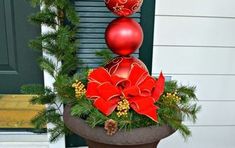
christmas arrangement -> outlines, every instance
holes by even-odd
[[[106,7],[119,17],[111,22],[108,26],[105,33],[105,39],[108,46],[113,53],[120,55],[113,58],[110,53],[103,51],[96,54],[104,58],[104,64],[94,69],[84,68],[77,70],[77,65],[80,62],[75,55],[77,49],[75,35],[78,24],[78,19],[72,6],[68,0],[32,0],[33,5],[44,5],[43,10],[32,16],[31,20],[39,24],[44,24],[52,27],[55,31],[43,34],[29,44],[34,48],[39,49],[56,58],[56,62],[46,57],[42,57],[39,61],[41,67],[51,75],[55,81],[52,88],[44,88],[36,85],[24,86],[21,92],[37,94],[37,96],[33,98],[32,103],[37,104],[47,104],[48,108],[39,113],[32,121],[36,128],[44,128],[47,123],[52,123],[56,127],[48,130],[52,134],[51,141],[55,141],[59,137],[64,134],[69,134],[71,128],[66,126],[68,121],[62,121],[63,112],[59,109],[63,104],[69,108],[69,114],[75,118],[83,120],[88,125],[92,128],[102,127],[106,134],[111,137],[121,131],[130,132],[134,129],[149,127],[161,127],[166,125],[174,130],[178,130],[185,138],[190,135],[190,131],[183,121],[187,119],[193,122],[196,122],[196,115],[200,108],[196,103],[195,87],[179,85],[176,81],[166,81],[163,72],[157,77],[150,76],[144,62],[130,55],[140,48],[143,41],[143,32],[141,26],[133,19],[128,17],[140,9],[143,2],[142,0],[105,0]],[[50,7],[56,7],[56,10]]]

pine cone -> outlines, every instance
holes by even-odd
[[[107,120],[105,123],[105,127],[103,128],[107,131],[107,135],[111,135],[110,136],[116,133],[117,129],[118,129],[118,125],[117,122],[111,119]]]

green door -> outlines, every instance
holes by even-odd
[[[79,30],[77,35],[79,42],[79,48],[77,54],[79,58],[84,62],[85,66],[93,67],[97,67],[101,61],[96,55],[95,52],[104,49],[108,49],[105,43],[104,36],[105,28],[107,27],[108,23],[112,21],[116,16],[114,15],[105,7],[104,0],[71,0],[74,2],[75,8],[80,19]],[[142,46],[140,50],[136,52],[133,56],[140,58],[144,62],[148,68],[151,73],[152,66],[152,61],[153,39],[154,20],[155,8],[155,0],[144,0],[144,2],[140,12],[137,13],[132,16],[136,21],[140,23],[144,31],[144,41]],[[83,146],[86,143],[78,136],[73,135],[66,137],[66,146],[69,147]],[[83,65],[78,65],[81,66]]]
[[[37,57],[42,53],[38,52],[38,53],[28,47],[28,41],[36,37],[40,32],[40,26],[34,26],[28,22],[28,16],[39,9],[32,9],[28,2],[25,0],[0,0],[0,94],[18,94],[20,91],[20,87],[25,84],[34,84],[36,83],[43,84],[43,73],[39,68],[36,61]]]

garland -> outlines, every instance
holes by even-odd
[[[45,88],[39,85],[28,85],[22,87],[22,92],[28,94],[34,94],[38,95],[30,101],[34,104],[47,105],[48,107],[42,111],[32,120],[32,124],[38,129],[44,129],[48,123],[54,124],[54,128],[48,129],[51,134],[50,141],[53,142],[57,140],[60,137],[65,134],[69,134],[70,132],[66,127],[62,119],[63,112],[60,109],[61,105],[71,102],[75,99],[74,92],[73,88],[70,85],[73,73],[77,70],[77,67],[79,63],[76,56],[77,46],[76,34],[79,21],[73,6],[69,0],[31,0],[32,7],[38,7],[43,6],[39,12],[30,16],[30,21],[38,25],[44,25],[51,28],[52,31],[50,31],[39,36],[35,39],[29,42],[31,48],[45,53],[51,57],[55,58],[57,61],[53,60],[47,56],[40,57],[38,61],[41,68],[52,76],[54,80],[53,88]]]

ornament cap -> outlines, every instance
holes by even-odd
[[[143,1],[144,0],[104,0],[105,3],[107,8],[113,13],[116,15],[121,16],[129,16],[137,12],[141,8]]]

